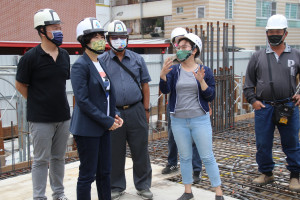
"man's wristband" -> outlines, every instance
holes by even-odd
[[[146,109],[145,107],[145,111],[149,112],[150,110],[150,108]]]

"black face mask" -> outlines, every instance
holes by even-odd
[[[268,40],[271,46],[276,46],[280,45],[283,41],[282,40],[284,35],[270,35],[269,37],[268,35]]]

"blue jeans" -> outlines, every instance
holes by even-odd
[[[219,173],[219,169],[213,154],[212,145],[212,131],[209,113],[203,116],[192,118],[177,118],[171,115],[171,125],[172,129],[179,153],[180,157],[181,172],[183,181],[183,184],[193,184],[192,171],[192,146],[193,140],[196,145],[200,156],[206,168],[207,173],[210,179],[212,187],[216,187],[221,185],[221,182]]]
[[[255,127],[256,143],[257,151],[256,156],[256,160],[258,164],[258,169],[261,173],[270,172],[273,170],[275,164],[272,158],[272,150],[274,134],[275,126],[272,120],[272,115],[274,108],[268,104],[264,104],[266,107],[255,111]],[[277,126],[281,137],[281,143],[283,152],[286,154],[287,158],[286,157],[287,165],[287,169],[292,172],[300,172],[300,157],[299,134],[299,110],[296,106],[293,115],[289,121],[289,125],[285,126]],[[292,101],[287,105],[293,105]]]
[[[168,165],[171,166],[177,166],[177,161],[178,163],[177,156],[178,151],[177,147],[171,127],[169,127],[168,128]],[[193,151],[193,155],[192,160],[193,171],[202,171],[202,162],[200,157],[196,146],[194,142],[192,146]],[[167,126],[171,126],[171,123],[170,121],[169,123],[170,125]]]
[[[111,153],[110,134],[112,134],[108,131],[100,137],[90,137],[74,135],[77,146],[78,153],[80,161],[79,172],[79,176],[77,182],[77,200],[91,200],[91,184],[96,180],[97,191],[99,200],[111,200],[110,173],[111,175]]]
[[[167,107],[168,126],[168,165],[171,166],[177,166],[177,161],[178,163],[177,156],[178,151],[171,127],[171,124],[169,107]],[[201,160],[196,146],[194,142],[193,145],[193,156],[192,161],[193,171],[202,171],[202,162]]]

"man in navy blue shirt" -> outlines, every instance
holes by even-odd
[[[107,69],[107,73],[110,77],[114,85],[116,93],[116,104],[124,123],[122,127],[112,132],[111,136],[112,156],[111,189],[112,199],[118,199],[124,192],[126,188],[125,169],[126,141],[130,147],[133,163],[133,174],[135,186],[139,195],[146,199],[152,199],[153,195],[150,189],[151,186],[152,172],[148,150],[148,126],[147,121],[149,118],[149,104],[150,92],[148,82],[151,81],[144,59],[136,53],[126,49],[128,42],[128,34],[125,24],[119,20],[115,20],[108,25],[107,41],[112,49],[98,57],[105,62]]]

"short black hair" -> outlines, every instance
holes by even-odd
[[[93,38],[98,34],[99,34],[104,36],[104,32],[92,32],[94,33],[90,33],[86,35],[82,35],[77,38],[78,42],[80,42],[82,46],[84,46],[90,43],[91,39]]]

